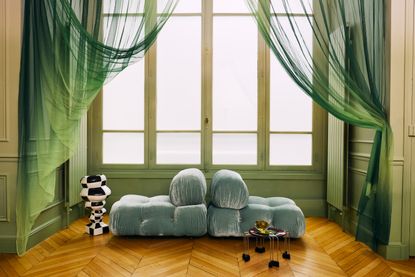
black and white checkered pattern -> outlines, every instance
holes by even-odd
[[[107,224],[103,223],[102,220],[103,216],[106,211],[104,207],[105,203],[106,203],[105,199],[111,194],[111,190],[106,184],[107,180],[105,175],[94,175],[92,176],[87,176],[83,177],[80,181],[83,188],[80,194],[83,200],[85,200],[85,208],[88,208],[92,210],[90,217],[90,223],[86,225],[86,232],[91,235],[98,235],[109,232],[109,228]]]

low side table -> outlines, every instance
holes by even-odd
[[[259,253],[265,253],[264,242],[265,239],[269,239],[270,243],[270,260],[268,265],[270,268],[274,266],[279,268],[279,263],[278,254],[276,255],[277,259],[275,262],[274,258],[275,246],[275,240],[277,243],[277,252],[280,248],[279,243],[279,239],[284,239],[284,251],[282,255],[283,259],[290,259],[290,240],[289,233],[283,230],[277,229],[269,226],[266,230],[260,230],[254,227],[244,233],[244,252],[242,256],[243,260],[247,263],[250,259],[249,250],[249,239],[254,236],[256,240],[256,247],[255,251]]]

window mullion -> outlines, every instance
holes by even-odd
[[[268,133],[268,110],[267,103],[270,101],[267,101],[269,94],[269,52],[266,44],[262,37],[261,33],[258,31],[258,131],[258,146],[257,144],[258,165],[261,169],[265,169],[267,163],[268,157],[268,141],[267,137]]]
[[[212,90],[212,46],[213,24],[213,0],[204,0],[202,8],[202,30],[203,28],[202,37],[202,84],[202,135],[202,165],[207,172],[211,167],[212,163]]]
[[[157,79],[156,74],[156,65],[157,41],[155,41],[146,54],[145,61],[145,99],[146,103],[145,108],[146,121],[145,119],[146,129],[146,153],[145,151],[146,159],[146,163],[148,168],[153,168],[156,163],[156,83]],[[157,9],[154,9],[151,15],[154,20],[157,20],[156,15]],[[151,31],[152,26],[146,24],[146,31]]]
[[[270,50],[259,31],[260,40],[262,44],[264,64],[264,72],[265,70],[264,78],[263,99],[264,103],[263,110],[264,116],[262,133],[264,138],[261,141],[263,142],[263,146],[262,150],[264,154],[263,155],[264,159],[263,160],[262,168],[267,169],[269,164],[270,150],[270,145],[269,147],[270,139]],[[266,7],[270,8],[270,0],[261,0],[266,2]],[[265,11],[269,13],[269,10]]]

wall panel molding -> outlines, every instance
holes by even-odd
[[[357,174],[366,176],[367,172],[366,170],[359,169],[357,168],[349,167],[349,171],[353,173],[356,173]]]
[[[16,253],[16,236],[14,235],[0,235],[0,253]]]
[[[369,161],[370,157],[370,153],[352,152],[350,152],[349,155],[349,159],[352,159],[364,161]],[[404,158],[402,157],[395,157],[392,162],[392,165],[395,166],[404,166]]]
[[[0,159],[0,163],[2,162],[13,163],[17,163],[19,161],[19,157],[15,156],[1,156]]]
[[[392,162],[392,165],[395,166],[402,166],[403,168],[404,164],[404,159],[400,157],[398,158],[394,158]]]
[[[353,152],[349,152],[349,157],[353,159],[364,160],[364,161],[368,161],[370,157],[370,154],[369,153]]]
[[[0,175],[0,222],[8,222],[9,220],[8,202],[7,187],[7,175]]]
[[[373,144],[373,140],[359,139],[350,139],[349,142],[352,143],[358,143],[369,144]]]

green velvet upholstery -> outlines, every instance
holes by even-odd
[[[177,206],[192,205],[205,203],[205,198],[207,189],[205,177],[199,169],[191,168],[180,171],[171,181],[169,193],[170,199],[173,204]]]
[[[170,195],[162,195],[151,197],[147,197],[139,195],[125,195],[118,201],[113,204],[110,214],[110,230],[115,235],[165,236],[201,236],[207,233],[207,209],[204,202],[206,191],[206,182],[203,173],[197,169],[187,169],[178,173],[173,179],[170,186]]]
[[[220,208],[240,209],[244,208],[248,204],[249,194],[248,189],[240,174],[234,171],[228,170],[220,170],[216,172],[212,178],[211,189],[211,200],[213,205]]]
[[[110,214],[110,230],[115,235],[166,236],[202,236],[207,232],[213,236],[243,236],[244,232],[254,225],[256,220],[266,220],[273,226],[288,231],[291,237],[297,238],[303,236],[305,229],[305,222],[303,213],[293,200],[282,197],[273,197],[265,198],[254,196],[249,196],[247,186],[238,173],[228,170],[220,170],[213,176],[211,189],[212,193],[212,202],[208,209],[204,202],[206,191],[206,183],[203,173],[197,169],[186,169],[178,173],[173,179],[170,186],[170,195],[162,195],[151,197],[147,197],[139,195],[125,195],[113,205]]]
[[[208,209],[208,233],[213,236],[219,237],[234,236],[239,237],[250,228],[254,226],[257,220],[264,220],[270,223],[274,227],[288,231],[291,237],[296,238],[303,236],[305,231],[305,219],[301,209],[297,206],[293,200],[283,197],[274,197],[264,198],[256,196],[249,196],[246,184],[238,173],[228,170],[221,170],[215,174],[212,180],[212,201]]]

